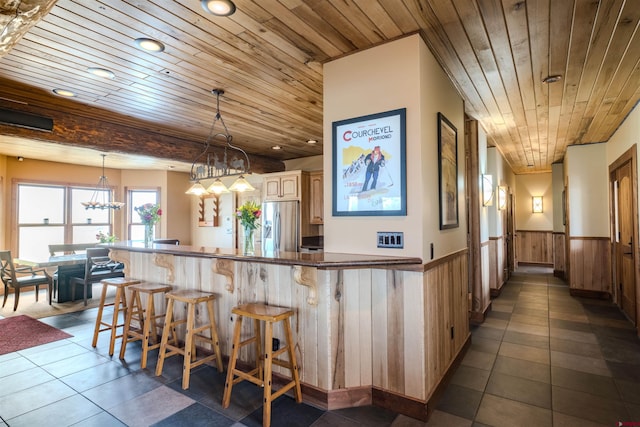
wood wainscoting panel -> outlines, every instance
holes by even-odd
[[[489,253],[489,260],[488,258],[489,266],[489,289],[492,291],[498,288],[498,282],[497,259],[497,242],[494,238],[490,238],[488,243]]]
[[[566,256],[565,233],[555,232],[553,234],[553,262],[554,276],[562,278],[566,278]]]
[[[591,292],[594,297],[602,297],[611,294],[611,268],[610,239],[607,237],[570,237],[569,242],[569,266],[570,290],[575,295],[577,290],[582,295],[587,295]]]
[[[425,370],[425,331],[428,326],[424,304],[425,299],[422,280],[423,273],[392,270],[373,270],[371,303],[373,344],[372,359],[372,384],[382,389],[405,395],[409,395],[425,400],[425,385],[427,374]]]
[[[551,266],[553,265],[553,235],[552,231],[543,231],[517,230],[516,248],[518,261],[519,263],[540,264]]]
[[[426,343],[427,399],[431,396],[469,337],[468,304],[467,254],[463,252],[452,258],[446,263],[439,264],[424,273],[426,322]]]
[[[487,311],[489,310],[491,302],[490,297],[491,264],[490,257],[490,241],[480,243],[478,263],[479,273],[472,275],[473,282],[472,297],[472,305],[470,308],[470,318],[472,322],[478,324],[483,322]]]

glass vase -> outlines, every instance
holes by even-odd
[[[254,229],[245,225],[244,230],[244,234],[243,255],[255,255],[254,242]]]
[[[154,226],[151,224],[145,224],[144,237],[144,243],[145,247],[151,247],[154,237]]]

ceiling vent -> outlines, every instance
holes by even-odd
[[[50,132],[53,130],[53,119],[36,115],[5,109],[0,109],[0,124],[3,124],[36,130]]]

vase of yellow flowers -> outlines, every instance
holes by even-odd
[[[144,241],[145,247],[150,247],[153,241],[154,237],[154,232],[155,224],[160,221],[160,219],[162,212],[159,205],[150,203],[139,206],[133,208],[139,215],[142,223],[145,227],[144,236]]]
[[[252,201],[247,201],[237,209],[236,214],[243,228],[244,234],[243,255],[255,255],[254,240],[254,233],[259,224],[259,219],[261,215],[261,207]]]

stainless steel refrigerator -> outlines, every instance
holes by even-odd
[[[282,201],[280,202],[263,202],[262,207],[262,249],[263,253],[273,251],[284,251],[295,252],[299,251],[298,245],[300,228],[299,205],[299,201]]]

